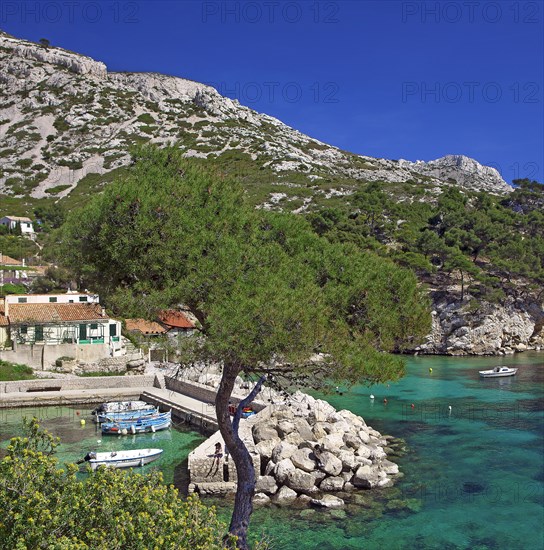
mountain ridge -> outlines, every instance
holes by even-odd
[[[429,162],[381,159],[350,153],[303,134],[269,115],[258,113],[234,100],[220,95],[213,87],[187,79],[155,73],[109,72],[105,64],[90,57],[60,48],[38,44],[0,33],[0,155],[0,193],[10,196],[50,197],[61,198],[72,192],[82,180],[93,174],[102,175],[127,165],[130,159],[127,151],[131,145],[147,142],[162,144],[177,143],[186,156],[221,160],[235,154],[243,155],[265,173],[271,185],[313,185],[316,194],[350,195],[360,183],[376,181],[391,183],[410,182],[428,186],[430,196],[439,194],[442,186],[456,185],[468,191],[485,191],[495,194],[506,194],[512,189],[494,169],[462,155],[449,155]],[[274,206],[273,192],[263,202]],[[307,208],[312,202],[308,195],[302,203]]]

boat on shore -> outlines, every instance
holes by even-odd
[[[101,425],[102,433],[104,434],[123,435],[154,432],[170,428],[171,424],[171,411],[159,414],[141,417],[137,419],[127,420],[122,420],[114,422],[106,422]]]
[[[117,468],[125,468],[140,467],[159,459],[164,450],[161,449],[138,449],[134,450],[129,450],[106,452],[89,452],[83,459],[78,461],[78,463],[88,462],[93,471],[101,466]]]
[[[497,366],[492,369],[488,370],[480,371],[479,372],[480,377],[485,378],[505,377],[512,376],[516,374],[518,369],[505,366]]]

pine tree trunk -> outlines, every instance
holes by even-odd
[[[238,480],[234,508],[229,529],[230,533],[238,537],[236,547],[244,550],[249,549],[247,541],[247,533],[251,514],[253,510],[252,501],[254,495],[256,478],[253,464],[250,454],[243,442],[233,428],[228,408],[230,396],[234,387],[235,380],[241,369],[237,365],[225,364],[221,381],[216,397],[216,412],[219,428],[227,449],[236,467]]]

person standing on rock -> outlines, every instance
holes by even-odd
[[[316,462],[318,468],[322,469],[324,465],[321,459],[322,447],[318,444],[316,444],[313,449],[313,452]]]

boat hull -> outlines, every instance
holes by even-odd
[[[479,371],[480,378],[490,378],[507,377],[514,376],[517,372],[518,368],[510,368],[505,367],[498,369],[500,370],[495,369],[484,371]]]
[[[171,424],[171,412],[162,413],[157,416],[147,418],[145,417],[130,421],[122,421],[110,423],[110,422],[102,424],[102,434],[123,435],[146,433],[152,433],[170,428]]]
[[[133,421],[137,420],[141,418],[150,417],[154,415],[156,416],[159,412],[157,408],[147,409],[114,413],[98,413],[96,419],[98,423],[113,422],[122,422]]]
[[[102,466],[114,468],[128,468],[141,467],[154,461],[160,458],[163,452],[163,449],[145,449],[139,454],[134,451],[126,451],[106,453],[96,453],[97,457],[96,459],[91,459],[88,461],[90,466],[93,471]]]

